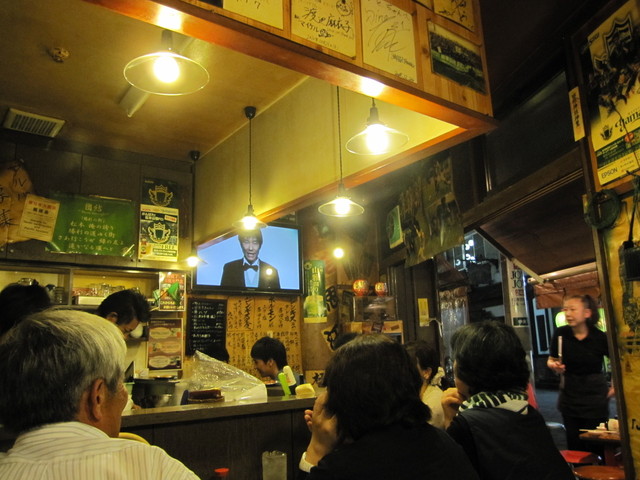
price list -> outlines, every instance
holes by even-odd
[[[204,352],[214,345],[218,345],[225,346],[226,328],[226,320],[227,300],[219,300],[190,298],[188,304],[188,321],[186,355],[193,355],[196,350]]]

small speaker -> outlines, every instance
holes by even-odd
[[[640,247],[624,247],[622,258],[623,264],[623,269],[626,281],[635,281],[640,280]]]

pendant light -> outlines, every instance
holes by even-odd
[[[256,107],[248,106],[244,108],[245,115],[249,120],[249,202],[245,216],[241,219],[233,223],[233,226],[245,230],[252,230],[265,228],[267,225],[255,216],[252,201],[252,120],[255,116],[256,112]]]
[[[175,96],[193,93],[203,88],[209,81],[209,73],[201,64],[189,58],[172,51],[173,38],[171,30],[162,30],[162,50],[138,57],[130,61],[124,68],[124,76],[131,85],[145,92],[160,95]]]
[[[353,153],[361,155],[375,155],[382,154],[397,150],[407,143],[409,137],[402,132],[389,127],[380,121],[378,110],[375,103],[375,99],[372,97],[372,105],[366,127],[363,131],[351,138],[346,144],[347,150]]]
[[[346,189],[343,182],[342,148],[341,131],[340,100],[340,90],[337,86],[338,133],[339,149],[339,156],[340,178],[338,186],[338,195],[331,201],[323,204],[317,209],[320,213],[328,216],[341,217],[350,217],[360,215],[364,212],[364,208],[356,202],[352,201],[346,193]]]

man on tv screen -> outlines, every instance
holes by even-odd
[[[221,286],[238,287],[250,287],[268,290],[275,290],[280,289],[280,284],[278,272],[276,268],[258,258],[259,252],[263,243],[263,238],[260,230],[254,230],[252,231],[243,232],[238,235],[239,242],[243,252],[243,258],[229,262],[224,265],[221,281]]]

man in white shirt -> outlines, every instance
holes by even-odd
[[[4,480],[91,480],[141,479],[198,480],[197,476],[181,463],[159,448],[130,440],[117,438],[120,430],[122,410],[127,401],[127,392],[123,382],[126,348],[122,334],[115,325],[100,317],[85,312],[68,310],[48,310],[28,317],[6,334],[0,344],[0,422],[8,429],[19,434],[12,449],[0,455],[0,477]]]

